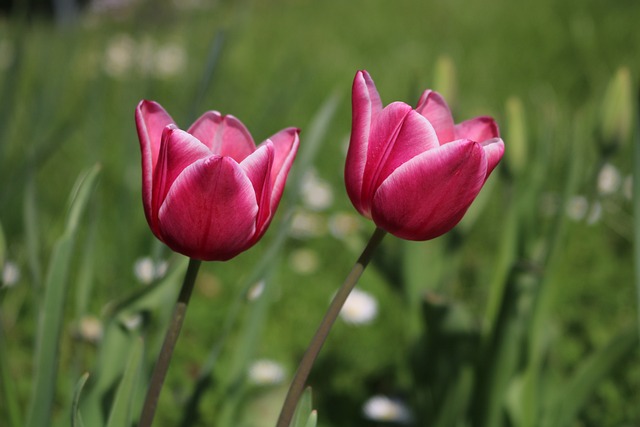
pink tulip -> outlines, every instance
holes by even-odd
[[[294,128],[284,129],[256,147],[250,133],[240,121],[231,115],[224,116],[215,111],[205,112],[186,132],[177,128],[171,117],[157,102],[142,100],[137,107],[135,116],[142,157],[142,192],[145,215],[153,233],[173,250],[196,259],[207,260],[227,260],[246,250],[257,242],[265,232],[279,204],[286,180],[299,145],[299,130]]]
[[[491,117],[478,117],[455,125],[448,105],[438,93],[430,90],[424,91],[416,109],[402,102],[395,102],[383,108],[382,102],[372,79],[366,71],[359,71],[355,77],[352,90],[352,130],[345,171],[346,188],[352,203],[363,216],[373,220],[377,226],[401,238],[421,241],[435,238],[451,230],[461,219],[502,157],[505,148],[496,124]]]

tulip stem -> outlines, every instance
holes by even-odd
[[[200,260],[190,259],[187,271],[174,310],[173,315],[155,366],[152,375],[150,384],[147,393],[138,427],[151,427],[157,406],[158,400],[176,343],[178,339],[185,316],[187,308],[201,262]]]
[[[289,389],[278,420],[276,427],[289,427],[299,400],[312,367],[328,335],[344,304],[372,257],[375,250],[387,232],[377,227],[365,248],[333,299],[328,309],[308,347],[300,363]]]

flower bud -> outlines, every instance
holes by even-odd
[[[621,67],[616,74],[611,80],[608,85],[601,105],[599,129],[599,141],[603,154],[607,155],[614,151],[629,140],[632,129],[633,113],[633,90],[629,68]]]
[[[509,142],[509,149],[506,153],[506,161],[509,172],[515,176],[521,175],[526,166],[529,157],[527,153],[528,147],[527,134],[527,130],[525,118],[524,108],[520,99],[516,97],[510,97],[507,101],[506,105],[507,139]]]

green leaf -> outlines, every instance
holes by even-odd
[[[154,329],[156,333],[150,335],[147,341],[147,346],[149,354],[156,354],[159,350],[172,308],[177,296],[181,279],[184,275],[187,266],[188,258],[181,256],[177,264],[172,268],[164,279],[156,283],[141,288],[141,292],[136,291],[106,309],[107,315],[104,330],[104,337],[99,347],[95,371],[92,374],[92,381],[86,397],[82,401],[82,412],[85,423],[90,426],[100,426],[105,424],[108,415],[104,411],[104,402],[111,402],[113,392],[126,369],[128,358],[128,350],[137,338],[139,332],[127,326],[129,321],[145,313],[154,313],[156,318]]]
[[[519,97],[510,97],[506,103],[506,112],[507,132],[504,140],[508,142],[508,149],[505,153],[505,160],[511,174],[519,177],[527,168],[527,163],[530,158],[529,151],[529,144],[527,134],[526,116],[522,102]]]
[[[437,420],[433,425],[435,427],[445,427],[459,425],[460,421],[464,418],[471,394],[473,383],[473,367],[469,364],[463,366],[457,373],[456,377],[451,379],[449,386],[446,390],[446,395],[443,399],[443,404],[439,409]]]
[[[25,242],[28,256],[27,257],[34,287],[36,289],[41,289],[42,283],[42,271],[40,256],[40,242],[38,237],[39,233],[38,226],[39,222],[38,220],[35,183],[33,177],[29,177],[26,185],[23,203],[25,239]]]
[[[44,295],[41,308],[35,347],[34,360],[35,374],[27,421],[27,427],[49,427],[56,385],[58,366],[58,352],[64,314],[64,308],[68,284],[68,272],[72,257],[74,240],[80,216],[86,206],[94,185],[99,169],[97,165],[80,177],[72,201],[66,230],[56,243],[53,250],[45,283]]]
[[[637,113],[635,127],[635,137],[633,178],[632,186],[633,188],[633,195],[632,199],[633,207],[633,212],[634,266],[636,294],[636,309],[638,312],[638,328],[640,331],[640,106],[635,105]]]
[[[77,383],[74,391],[71,409],[71,427],[84,427],[81,416],[79,410],[79,403],[80,395],[89,377],[89,373],[85,372],[81,377]]]
[[[129,359],[122,379],[118,387],[107,423],[107,427],[121,427],[130,425],[132,418],[132,402],[134,401],[136,388],[139,382],[143,357],[143,342],[141,338],[135,340],[132,350],[129,355]]]
[[[600,142],[605,155],[609,154],[627,141],[631,135],[633,127],[634,104],[633,99],[634,89],[630,70],[626,67],[622,67],[617,70],[616,74],[609,83],[601,103],[600,120],[599,126]]]
[[[4,325],[0,321],[0,399],[3,403],[4,410],[7,418],[8,427],[20,427],[23,425],[21,420],[15,379],[11,375],[11,370],[8,362],[10,352],[5,340],[4,329]]]
[[[546,420],[542,425],[553,427],[559,427],[570,426],[580,411],[585,405],[595,389],[604,378],[637,348],[639,342],[638,331],[634,326],[613,337],[609,343],[592,354],[578,366],[574,375],[564,386],[558,385],[550,390],[553,392],[549,394],[548,412],[545,412]]]
[[[317,423],[317,411],[315,410],[313,410],[309,416],[309,417],[306,424],[305,423],[305,427],[316,427]]]
[[[306,427],[310,421],[312,417],[312,391],[311,387],[307,387],[305,391],[302,395],[299,401],[294,414],[291,422],[290,427]]]

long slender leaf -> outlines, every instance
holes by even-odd
[[[523,426],[528,427],[533,427],[537,425],[535,414],[539,413],[539,394],[538,390],[547,339],[547,335],[549,330],[547,321],[552,304],[555,289],[549,282],[553,278],[555,269],[564,262],[561,253],[565,243],[566,215],[558,214],[555,219],[547,235],[547,245],[539,263],[545,271],[538,286],[529,330],[528,355],[528,364],[525,376],[523,399],[523,419],[528,421]],[[580,182],[580,176],[584,162],[578,146],[579,142],[588,139],[586,121],[583,116],[578,115],[573,119],[574,129],[570,129],[571,133],[565,148],[564,156],[571,160],[564,181],[561,212],[564,212],[570,198],[576,192]]]
[[[640,99],[635,105],[637,117],[636,115],[634,146],[633,191],[633,200],[632,198],[633,208],[634,244],[634,261],[635,281],[637,301],[636,310],[638,314],[638,329],[640,332]]]
[[[127,297],[106,312],[108,317],[105,322],[104,337],[100,345],[95,370],[92,374],[92,381],[86,396],[81,403],[84,422],[89,426],[103,426],[108,416],[103,405],[111,403],[113,393],[126,368],[128,351],[137,339],[138,330],[133,331],[126,326],[129,319],[143,315],[140,313],[158,313],[156,322],[158,326],[156,336],[150,336],[147,342],[148,354],[157,354],[162,339],[163,325],[167,324],[171,311],[172,304],[175,300],[179,289],[179,283],[185,272],[188,258],[181,257],[177,265],[173,267],[167,276],[156,284],[146,286],[143,293],[134,292],[132,297]]]
[[[234,358],[227,377],[222,381],[225,392],[225,399],[222,406],[219,426],[235,427],[237,411],[245,386],[244,380],[248,366],[254,356],[257,345],[268,315],[268,309],[273,298],[271,293],[273,289],[272,277],[277,263],[274,263],[266,272],[264,289],[262,295],[254,302],[246,324],[240,334],[239,344],[234,348]]]
[[[28,253],[28,261],[34,287],[40,290],[42,283],[40,248],[38,225],[37,206],[34,179],[31,177],[27,179],[23,204],[24,218],[25,240]]]
[[[68,284],[67,276],[72,257],[74,240],[79,220],[94,187],[99,168],[96,166],[80,177],[77,188],[72,194],[72,201],[67,221],[67,227],[63,235],[55,244],[45,283],[44,297],[40,314],[34,359],[35,374],[27,421],[27,427],[46,427],[50,424],[50,420],[54,397],[58,366],[58,353],[64,312],[64,308]]]
[[[139,337],[134,343],[129,355],[129,360],[122,379],[118,387],[108,420],[107,427],[120,427],[130,425],[132,417],[132,404],[134,400],[136,388],[139,382],[141,369],[143,358],[143,341]]]
[[[316,410],[312,410],[307,421],[307,422],[304,427],[316,427],[317,423],[318,415]]]
[[[75,388],[72,402],[71,411],[71,427],[84,427],[84,423],[82,422],[82,418],[79,411],[79,402],[81,393],[89,377],[89,373],[85,372],[78,381]]]
[[[9,349],[5,340],[4,329],[2,322],[0,322],[0,399],[4,402],[3,407],[8,427],[20,427],[23,425],[21,420],[20,411],[14,378],[12,378],[9,362]]]

